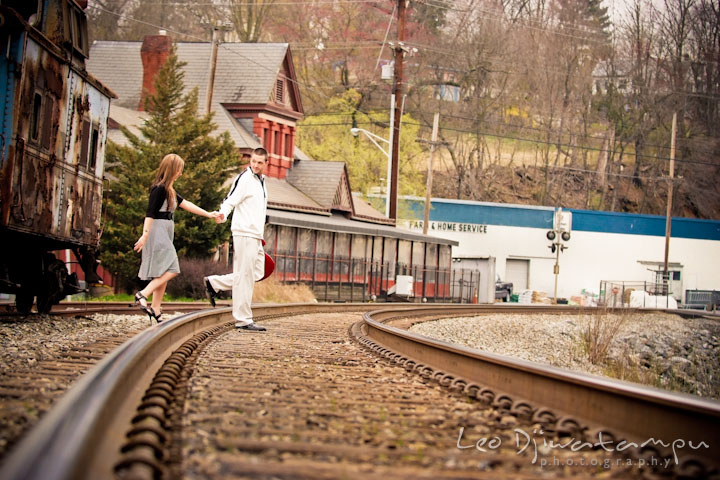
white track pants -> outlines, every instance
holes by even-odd
[[[255,282],[263,277],[265,256],[261,240],[249,237],[233,235],[233,273],[222,275],[214,275],[206,277],[215,291],[221,291],[232,290],[232,298],[233,316],[236,322],[236,326],[253,324],[251,305],[254,286]]]

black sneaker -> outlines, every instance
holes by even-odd
[[[266,331],[266,328],[262,326],[256,325],[255,323],[251,323],[251,324],[239,326],[236,326],[236,329],[240,330],[255,331]]]
[[[218,295],[216,291],[214,290],[209,281],[208,277],[204,277],[205,287],[206,291],[206,295],[209,300],[210,304],[211,302],[212,307],[216,307],[216,304],[215,299]]]

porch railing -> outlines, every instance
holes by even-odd
[[[480,277],[480,272],[473,270],[454,270],[399,263],[380,262],[364,259],[318,255],[275,253],[276,278],[285,283],[305,283],[313,290],[318,300],[342,302],[391,301],[469,303],[476,302]],[[398,275],[408,275],[412,277],[412,293],[408,295],[391,294]]]

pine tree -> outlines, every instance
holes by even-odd
[[[101,259],[104,266],[117,277],[118,285],[128,289],[136,279],[140,263],[140,255],[133,251],[133,245],[140,236],[147,206],[149,190],[161,159],[168,153],[176,153],[186,161],[182,177],[175,183],[176,191],[189,201],[210,211],[216,210],[223,199],[222,184],[240,166],[237,151],[227,132],[216,137],[211,135],[217,126],[212,122],[212,114],[198,116],[197,88],[183,96],[184,82],[183,66],[174,51],[159,72],[155,82],[155,94],[147,98],[145,107],[150,117],[140,129],[141,135],[135,135],[123,127],[123,132],[129,143],[126,147],[109,141],[106,151],[106,172],[111,180],[105,193],[104,204],[105,227],[101,241],[102,250]],[[229,230],[213,221],[178,209],[175,216],[175,244],[179,257],[207,258],[216,247],[229,238]]]

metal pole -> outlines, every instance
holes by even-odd
[[[673,186],[674,169],[675,149],[677,114],[673,112],[672,124],[671,143],[670,156],[669,175],[668,196],[667,200],[666,223],[665,245],[664,266],[664,286],[666,290],[664,293],[668,294],[667,289],[669,285],[669,272],[668,268],[669,248],[671,233],[671,216],[672,208]]]
[[[554,293],[554,297],[556,304],[557,302],[557,291],[559,271],[559,257],[560,249],[561,245],[559,241],[556,244],[556,263],[554,267],[555,280]]]
[[[389,217],[394,220],[397,219],[398,170],[399,145],[401,114],[401,105],[399,104],[402,98],[403,84],[403,66],[404,48],[403,44],[405,37],[405,15],[406,11],[405,6],[406,0],[398,0],[398,30],[397,37],[398,45],[395,46],[394,53],[394,82],[393,86],[394,104],[394,122],[392,132],[391,154],[392,172],[390,186],[390,202]]]
[[[427,234],[428,230],[430,205],[431,201],[432,181],[433,181],[432,177],[433,173],[432,168],[433,160],[433,156],[437,139],[439,119],[439,111],[434,114],[431,142],[430,147],[430,153],[428,161],[428,166],[426,188],[426,194],[424,210],[423,234]]]
[[[391,189],[393,175],[392,170],[393,160],[392,147],[395,135],[394,130],[395,117],[394,113],[395,97],[394,92],[391,96],[390,121],[390,135],[387,154],[387,166],[386,191],[385,216],[390,218]]]

